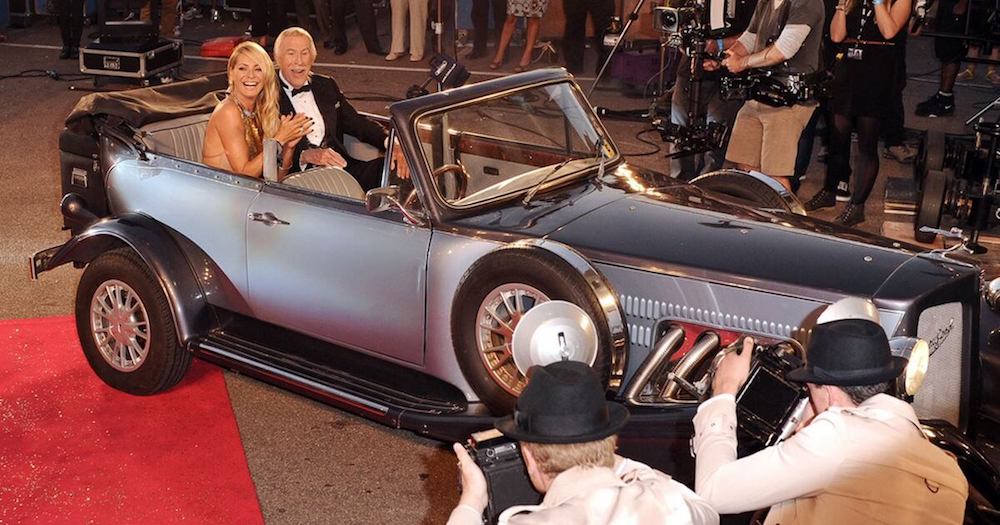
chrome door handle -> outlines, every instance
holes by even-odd
[[[289,225],[290,223],[281,219],[277,218],[272,212],[266,212],[262,213],[254,212],[249,215],[250,220],[254,221],[261,222],[267,225],[273,225],[277,224],[284,225]]]

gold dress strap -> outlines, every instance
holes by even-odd
[[[232,98],[240,110],[240,115],[243,123],[244,131],[244,138],[247,144],[249,152],[249,158],[254,158],[262,152],[263,134],[261,128],[259,115],[256,110],[247,110],[240,102],[237,97],[233,96]]]

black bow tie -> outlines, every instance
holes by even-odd
[[[300,93],[307,92],[311,92],[311,84],[308,84],[308,83],[298,88],[295,88],[291,90],[291,97],[293,97]]]

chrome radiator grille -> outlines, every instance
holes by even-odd
[[[932,307],[925,310],[919,315],[917,335],[928,342],[931,354],[926,378],[922,387],[915,397],[913,405],[919,418],[943,419],[958,427],[960,417],[962,393],[962,372],[966,357],[962,347],[964,339],[963,309],[961,303],[953,302]]]

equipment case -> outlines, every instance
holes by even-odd
[[[181,40],[160,39],[153,41],[130,43],[101,43],[99,39],[80,50],[80,72],[87,74],[121,77],[146,80],[168,70],[180,68],[183,60],[183,45]]]

